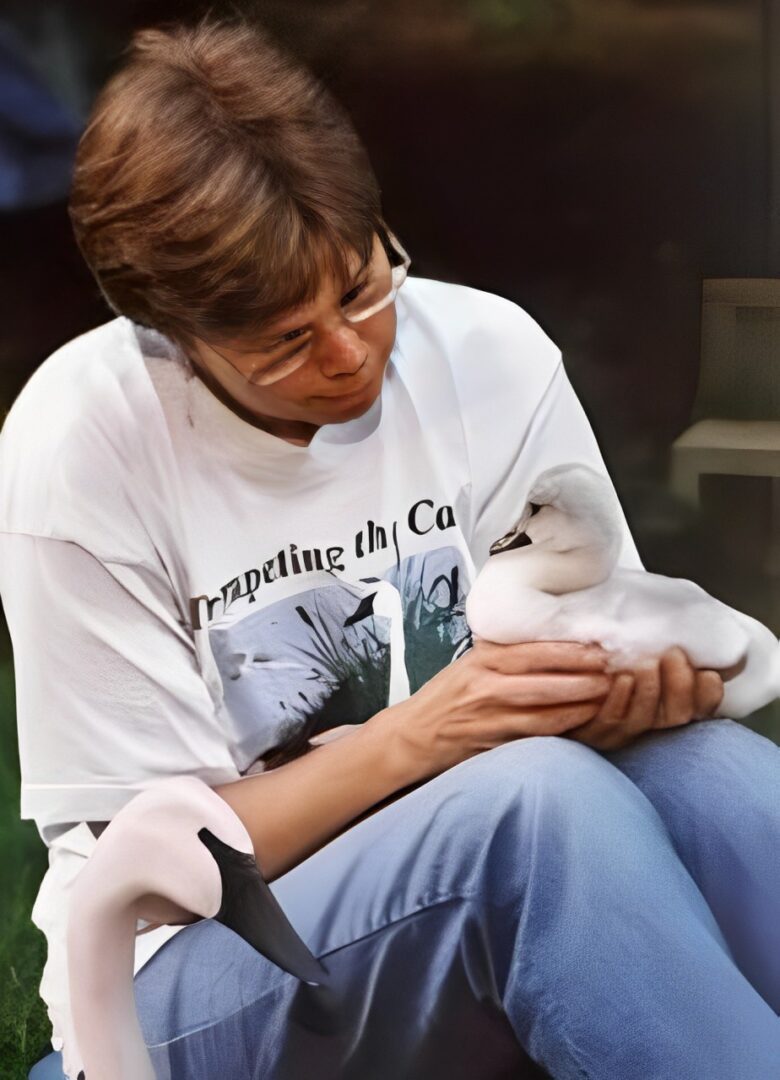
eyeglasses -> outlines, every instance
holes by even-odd
[[[351,323],[360,323],[376,315],[392,303],[407,276],[411,260],[407,253],[395,236],[388,229],[385,236],[379,234],[389,261],[400,258],[400,263],[377,270],[370,265],[358,283],[342,299],[341,309],[344,318]],[[204,343],[247,381],[252,385],[267,386],[287,377],[304,364],[312,336],[311,332],[294,330],[282,335],[279,342],[266,351],[263,360],[258,360],[249,371],[242,370],[210,344]],[[289,335],[305,336],[305,341],[296,344],[296,338]]]

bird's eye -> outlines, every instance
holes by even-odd
[[[531,517],[538,513],[541,508],[540,504],[529,503],[531,510]]]

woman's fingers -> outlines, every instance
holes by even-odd
[[[628,706],[624,713],[618,715],[613,705],[611,713],[607,711],[606,703],[594,719],[574,732],[571,736],[599,750],[616,750],[628,745],[645,732],[657,725],[661,704],[662,686],[659,659],[650,659],[643,662],[630,673],[622,672],[615,676],[615,682],[621,681],[621,695],[627,695],[626,679],[633,679],[633,688]]]
[[[613,681],[612,689],[604,705],[603,710],[606,715],[621,719],[625,717],[631,701],[635,684],[635,679],[630,673],[622,672]]]
[[[592,722],[604,729],[623,725],[632,699],[635,681],[633,676],[626,672],[622,672],[613,677],[611,688],[599,711]]]
[[[612,686],[599,711],[591,720],[568,732],[568,736],[600,750],[613,750],[628,745],[645,732],[655,728],[668,728],[685,725],[695,718],[705,718],[711,715],[720,703],[724,692],[723,681],[718,672],[711,670],[697,670],[691,664],[684,650],[675,646],[659,658],[644,661],[632,673],[624,672],[615,676]]]
[[[617,749],[624,741],[630,741],[631,734],[627,727],[625,716],[633,694],[635,680],[632,674],[625,672],[615,675],[609,692],[597,714],[586,723],[567,732],[567,736],[599,750]]]
[[[618,749],[631,743],[646,731],[685,725],[696,717],[705,718],[715,711],[723,697],[723,681],[717,671],[699,671],[693,667],[684,650],[676,645],[659,657],[644,660],[634,670],[613,673],[605,670],[611,655],[596,643],[550,641],[504,645],[477,640],[472,651],[478,651],[480,663],[496,676],[496,698],[517,708],[529,707],[550,713],[551,734],[557,730],[569,737],[601,750]],[[575,716],[556,715],[563,706],[575,708],[580,702],[595,711],[578,725]]]
[[[652,727],[658,714],[659,706],[662,699],[662,688],[660,666],[658,658],[645,661],[634,670],[635,686],[631,703],[626,718],[627,722],[632,730],[644,731]]]
[[[510,739],[526,737],[530,735],[562,736],[573,730],[585,726],[593,717],[599,706],[597,702],[588,701],[541,708],[535,708],[524,711],[512,709],[501,715],[497,726],[489,725],[482,727],[489,747]]]
[[[659,661],[659,672],[661,684],[661,705],[655,726],[663,728],[681,726],[688,724],[695,714],[696,705],[695,700],[696,672],[683,649],[676,646],[664,652]]]
[[[596,643],[587,644],[556,641],[525,642],[512,645],[492,643],[482,639],[477,639],[471,651],[478,657],[483,666],[504,674],[521,674],[533,672],[570,672],[603,671],[609,658],[609,653]]]
[[[609,693],[612,680],[608,675],[594,672],[579,674],[534,673],[521,675],[501,675],[496,678],[496,693],[501,699],[518,706],[541,706],[603,699]]]
[[[695,718],[704,719],[712,716],[722,701],[724,694],[724,684],[721,676],[717,671],[708,669],[701,669],[696,671],[695,706]]]

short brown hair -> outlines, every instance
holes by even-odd
[[[213,339],[256,333],[267,320],[315,298],[323,270],[346,282],[350,252],[368,262],[375,232],[387,243],[378,185],[366,152],[345,111],[311,72],[270,39],[265,29],[243,19],[227,21],[206,17],[193,26],[167,24],[135,34],[125,63],[101,91],[78,148],[69,211],[79,246],[112,310],[188,346],[194,337]]]

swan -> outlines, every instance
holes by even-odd
[[[133,797],[116,815],[100,835],[92,853],[73,884],[67,926],[68,977],[79,1080],[155,1080],[155,1072],[143,1038],[135,1006],[133,978],[135,937],[139,918],[152,924],[184,924],[211,917],[235,931],[259,952],[297,978],[316,985],[328,984],[328,969],[314,957],[292,927],[256,865],[252,842],[244,825],[224,799],[194,775],[157,780]]]
[[[780,697],[780,645],[774,634],[758,620],[726,606],[691,581],[616,566],[622,546],[621,506],[609,479],[585,464],[569,463],[549,468],[537,476],[516,525],[491,545],[489,557],[477,575],[466,599],[466,618],[475,637],[506,644],[538,640],[597,642],[612,654],[606,670],[615,672],[659,655],[676,644],[684,650],[695,668],[738,669],[733,678],[724,678],[724,695],[714,715],[739,719]]]

